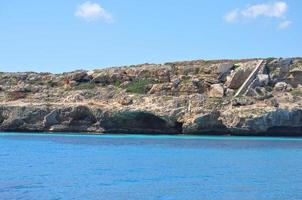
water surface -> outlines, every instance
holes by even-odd
[[[38,200],[63,199],[146,200],[152,200],[239,200],[298,200],[302,199],[302,139],[288,138],[226,137],[159,136],[129,135],[105,135],[101,136],[85,135],[68,135],[0,133],[0,200],[23,199]]]

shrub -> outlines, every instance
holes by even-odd
[[[135,93],[142,94],[146,93],[147,87],[151,82],[148,80],[136,80],[138,81],[134,81],[130,83],[126,86],[126,92],[131,93]]]
[[[114,86],[117,87],[119,87],[121,85],[121,81],[117,80],[114,82]]]

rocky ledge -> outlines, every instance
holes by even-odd
[[[169,134],[246,135],[295,136],[302,136],[302,58],[269,58],[267,59],[225,60],[206,61],[202,60],[159,64],[147,64],[99,69],[91,71],[80,70],[72,72],[59,74],[27,72],[21,73],[10,73],[0,72],[0,131],[66,132],[115,133]]]

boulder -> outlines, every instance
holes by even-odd
[[[235,90],[227,88],[225,94],[226,96],[230,97],[235,95]]]
[[[279,82],[275,84],[274,89],[274,90],[279,92],[283,92],[287,90],[288,84],[285,82]]]
[[[210,98],[211,97],[223,97],[224,95],[224,89],[222,85],[220,84],[212,84],[209,93]]]
[[[93,76],[92,82],[97,83],[99,83],[104,84],[109,83],[109,78],[108,74],[104,72],[99,72],[101,73],[95,74]]]
[[[238,97],[232,100],[232,105],[235,106],[245,106],[254,104],[254,102],[251,98],[245,97]]]
[[[295,87],[296,87],[300,84],[302,84],[302,65],[301,68],[297,68],[290,71],[290,76],[288,78],[288,82]]]
[[[118,99],[118,103],[120,103],[122,105],[131,105],[133,102],[132,98],[131,98],[128,96],[122,96],[122,97]]]
[[[219,64],[217,67],[217,73],[222,74],[229,73],[233,67],[235,65],[228,63],[221,63],[223,64]]]
[[[259,85],[259,86],[263,86],[261,87],[268,85],[269,81],[269,76],[266,74],[259,74],[257,77]]]
[[[88,75],[86,71],[77,71],[75,72],[74,72],[70,74],[69,75],[69,81],[85,82],[86,82],[90,81],[90,77]]]
[[[244,64],[239,65],[241,66],[237,68],[227,77],[226,83],[227,87],[231,89],[239,89],[244,82],[248,77],[253,70],[254,70],[256,62],[248,62]]]

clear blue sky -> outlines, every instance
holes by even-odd
[[[44,71],[59,72],[80,69],[90,69],[113,66],[143,63],[160,63],[169,61],[199,59],[245,58],[252,57],[283,57],[302,56],[302,1],[294,0],[275,1],[247,0],[226,0],[222,1],[204,0],[142,0],[93,0],[89,2],[78,0],[53,0],[49,1],[33,0],[0,0],[0,71]]]

